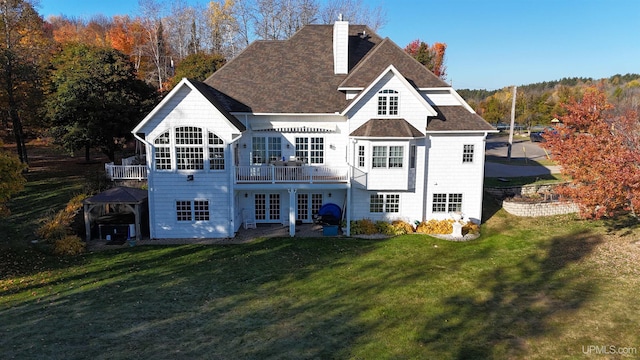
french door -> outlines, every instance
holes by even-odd
[[[259,193],[254,195],[254,199],[255,217],[256,221],[267,222],[273,222],[280,221],[281,215],[281,211],[280,194],[276,193],[265,194],[263,193]]]
[[[305,222],[313,222],[313,215],[317,213],[323,203],[323,195],[320,193],[297,193],[297,204],[296,219]]]

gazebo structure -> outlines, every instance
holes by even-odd
[[[84,210],[84,218],[87,242],[92,239],[92,224],[97,221],[99,224],[116,223],[122,224],[123,223],[135,225],[135,239],[140,240],[142,235],[141,226],[142,218],[147,215],[148,209],[148,195],[147,190],[127,187],[114,187],[89,198],[83,200]],[[126,217],[128,220],[121,220]],[[128,235],[133,238],[133,234]]]

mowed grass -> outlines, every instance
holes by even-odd
[[[603,358],[595,353],[585,354],[591,346],[607,346],[607,350],[640,347],[639,252],[637,229],[601,222],[586,222],[570,216],[534,219],[518,218],[507,214],[488,199],[485,213],[487,217],[480,239],[462,243],[450,242],[416,234],[380,240],[348,238],[298,238],[258,239],[250,244],[235,245],[143,246],[102,251],[71,258],[55,258],[27,249],[13,255],[23,264],[13,266],[6,260],[0,276],[0,352],[3,358],[92,359],[134,358],[285,359],[327,358],[396,359],[524,358],[528,359]],[[611,359],[627,355],[608,354]]]

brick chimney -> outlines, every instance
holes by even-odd
[[[340,14],[338,21],[334,22],[333,33],[333,46],[334,68],[334,74],[348,74],[348,54],[349,32],[348,21],[343,21],[342,14]]]

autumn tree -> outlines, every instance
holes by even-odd
[[[11,197],[22,190],[26,181],[22,174],[22,173],[26,166],[20,162],[20,159],[16,156],[3,149],[2,143],[0,141],[0,216],[5,216],[9,214],[9,210],[7,204]]]
[[[418,39],[411,41],[405,48],[405,51],[426,67],[437,76],[442,79],[446,79],[446,67],[444,64],[445,58],[446,44],[437,42],[430,46],[426,43]]]
[[[136,78],[134,68],[127,56],[113,49],[88,46],[83,44],[69,44],[53,60],[52,87],[47,103],[48,113],[53,125],[54,136],[57,142],[63,145],[70,151],[85,149],[85,159],[90,161],[90,148],[97,147],[113,161],[115,151],[119,150],[132,128],[150,108],[155,99],[153,89]]]
[[[38,114],[42,89],[42,70],[49,53],[50,45],[44,32],[44,22],[34,9],[30,1],[23,0],[8,0],[0,2],[0,27],[2,31],[0,38],[0,102],[5,112],[3,118],[5,123],[11,123],[16,144],[18,156],[21,162],[28,163],[28,159],[23,124],[25,119]]]
[[[562,172],[571,178],[570,184],[559,188],[558,193],[578,203],[583,217],[590,218],[612,217],[624,213],[630,213],[636,217],[640,208],[640,125],[637,112],[631,111],[615,114],[603,91],[594,87],[586,89],[581,99],[577,100],[573,98],[563,105],[566,112],[559,118],[563,124],[544,134],[546,145],[562,168]]]

